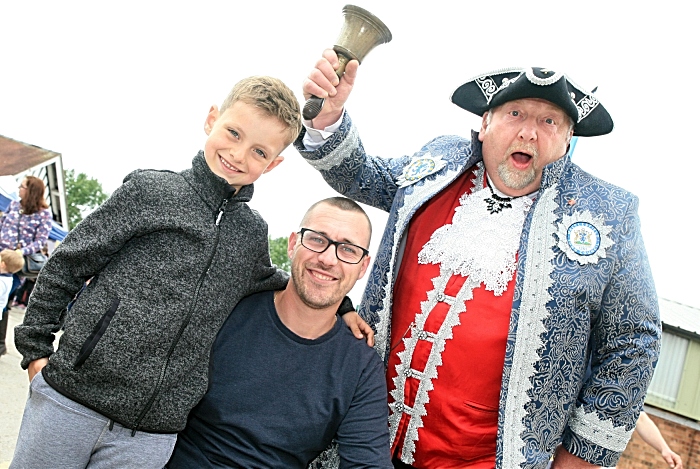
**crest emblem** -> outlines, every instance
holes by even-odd
[[[397,180],[399,187],[405,187],[414,183],[425,177],[438,171],[445,167],[446,163],[443,161],[441,156],[433,157],[430,153],[426,153],[425,155],[413,157],[409,163],[404,169],[401,175]]]
[[[570,215],[564,215],[563,220],[558,226],[557,235],[559,239],[558,246],[567,256],[570,260],[574,260],[582,264],[597,263],[599,259],[606,257],[606,251],[613,243],[609,236],[611,228],[604,223],[602,217],[594,217],[588,210]]]
[[[570,226],[567,231],[567,241],[570,248],[577,254],[585,256],[591,255],[597,251],[600,245],[600,233],[594,225],[586,222],[577,222]]]

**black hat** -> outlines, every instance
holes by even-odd
[[[455,90],[451,98],[452,102],[464,109],[481,116],[490,109],[514,100],[528,98],[539,98],[549,101],[563,109],[574,121],[574,136],[594,136],[608,134],[613,128],[612,118],[596,97],[573,83],[565,74],[540,67],[532,68],[518,68],[502,69],[473,78]]]

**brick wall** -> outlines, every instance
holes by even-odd
[[[672,450],[681,456],[684,469],[700,469],[700,431],[696,429],[663,418],[649,413],[651,418],[657,426]],[[665,469],[669,467],[657,451],[643,441],[635,431],[618,464],[617,469]]]

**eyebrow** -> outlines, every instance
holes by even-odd
[[[327,232],[315,230],[311,229],[314,231],[318,233],[322,234],[332,240],[335,241],[348,244],[352,244],[357,246],[362,247],[361,245],[347,238],[346,238],[342,240],[336,240],[330,237],[327,233]]]

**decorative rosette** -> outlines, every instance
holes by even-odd
[[[606,251],[613,243],[609,235],[611,228],[605,224],[602,216],[595,217],[587,210],[582,212],[576,212],[571,215],[564,215],[562,222],[558,224],[557,235],[559,240],[558,246],[567,256],[571,260],[577,261],[581,264],[597,263],[599,259],[606,257]]]

